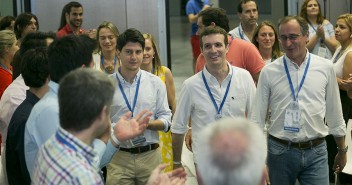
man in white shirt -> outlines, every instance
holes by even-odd
[[[297,178],[301,184],[329,184],[328,167],[328,159],[325,138],[326,135],[331,134],[334,136],[339,151],[335,158],[334,170],[341,173],[346,163],[346,153],[348,148],[345,145],[344,138],[346,129],[342,114],[341,106],[338,88],[332,63],[318,56],[309,53],[305,46],[308,39],[308,24],[303,18],[296,16],[289,16],[284,18],[280,21],[279,32],[279,36],[282,46],[286,53],[272,63],[263,68],[257,86],[256,102],[253,106],[253,114],[251,118],[264,129],[265,122],[268,109],[271,109],[271,116],[267,126],[268,140],[268,154],[267,163],[271,184],[294,184]],[[325,118],[327,125],[323,122]]]
[[[145,109],[147,109],[153,113],[146,130],[140,135],[120,144],[120,151],[114,155],[110,163],[107,167],[107,184],[146,184],[149,176],[153,170],[161,163],[161,155],[158,142],[159,138],[158,131],[168,132],[171,124],[171,110],[169,109],[166,92],[166,87],[159,77],[140,69],[143,58],[143,53],[145,45],[145,41],[143,35],[137,30],[132,28],[127,30],[119,36],[118,45],[118,57],[121,61],[121,66],[116,73],[110,76],[116,85],[114,98],[111,108],[111,120],[114,122],[122,117],[125,112],[131,111],[132,115],[136,115]]]
[[[175,169],[181,166],[181,158],[183,139],[184,135],[187,131],[187,124],[190,117],[191,117],[193,132],[189,130],[190,135],[193,133],[191,141],[194,154],[195,163],[197,164],[197,158],[199,146],[199,132],[208,124],[223,117],[246,117],[250,110],[255,94],[255,85],[249,72],[241,68],[230,65],[226,59],[226,54],[228,51],[228,44],[227,33],[223,28],[210,26],[204,29],[200,36],[201,40],[201,49],[205,58],[206,64],[202,71],[191,77],[184,82],[181,90],[176,112],[173,121],[171,129],[173,136],[174,168]]]
[[[251,42],[252,40],[254,31],[257,26],[258,16],[258,8],[256,2],[253,0],[241,0],[237,8],[237,14],[240,20],[240,22],[239,26],[229,32],[233,37],[238,38]]]

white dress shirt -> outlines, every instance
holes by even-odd
[[[271,111],[271,116],[267,126],[268,134],[281,139],[296,142],[302,142],[324,137],[329,134],[339,137],[345,135],[346,129],[342,114],[339,92],[332,63],[325,59],[311,53],[310,55],[307,49],[307,54],[303,63],[299,66],[292,62],[286,55],[281,57],[266,66],[262,69],[257,87],[256,101],[250,118],[264,128],[266,113],[269,108]],[[309,54],[311,60],[304,83],[298,95],[298,102],[301,109],[300,129],[299,132],[285,131],[284,128],[285,112],[293,98],[283,63],[283,57],[285,58],[296,94],[307,64]],[[328,125],[325,125],[324,118],[326,119]]]
[[[192,120],[192,145],[195,161],[197,158],[197,153],[199,140],[198,136],[201,130],[210,123],[215,121],[215,118],[217,111],[209,95],[202,78],[202,72],[203,71],[210,89],[218,106],[218,108],[223,98],[228,84],[231,78],[231,83],[227,97],[221,112],[223,117],[246,117],[250,110],[255,97],[255,86],[252,78],[248,71],[228,64],[229,69],[229,74],[220,85],[215,77],[211,75],[205,67],[198,73],[184,81],[180,94],[179,99],[171,128],[172,133],[183,134],[187,132],[187,124],[190,116]]]
[[[132,108],[135,96],[138,79],[140,78],[140,85],[135,108],[133,113],[133,117],[142,111],[142,110],[146,109],[154,113],[153,114],[150,120],[159,120],[163,122],[165,130],[166,132],[171,124],[171,116],[172,114],[168,104],[166,91],[166,87],[159,77],[152,74],[143,70],[139,70],[132,84],[128,82],[123,78],[119,72],[117,72],[109,76],[114,82],[116,87],[114,88],[116,89],[111,108],[111,118],[112,122],[116,122],[126,113],[131,110],[129,110],[118,85],[117,77],[120,80],[122,87]],[[159,143],[159,138],[158,131],[146,129],[143,133],[147,141],[141,144],[143,146],[148,144]],[[128,141],[120,143],[120,147],[127,148],[132,148],[133,146]]]
[[[24,100],[26,97],[26,92],[29,88],[30,87],[26,86],[23,78],[22,75],[19,75],[6,89],[3,94],[0,101],[0,127],[2,138],[2,146],[5,146],[6,142],[7,134],[7,129],[11,119],[14,112],[17,108]]]

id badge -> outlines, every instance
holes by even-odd
[[[132,147],[138,146],[144,143],[145,141],[146,143],[146,139],[143,134],[141,135],[140,135],[130,140],[130,145],[131,143]]]
[[[326,46],[325,48],[324,45],[320,45],[318,51],[318,56],[325,58],[327,50]]]
[[[300,110],[298,102],[294,101],[292,101],[289,106],[286,110],[285,115],[284,126],[284,130],[294,132],[299,132],[300,126],[301,114],[301,110]]]

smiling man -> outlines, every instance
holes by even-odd
[[[238,38],[251,42],[252,40],[254,31],[257,25],[258,15],[258,8],[256,2],[253,0],[241,0],[237,8],[237,14],[240,20],[240,25],[234,29],[229,32],[233,37]]]
[[[62,13],[60,27],[57,33],[57,37],[60,38],[66,35],[71,34],[79,35],[82,34],[86,34],[91,38],[95,38],[96,31],[95,29],[91,30],[86,30],[82,29],[83,17],[83,5],[78,2],[72,1],[65,5],[62,11]]]
[[[306,43],[308,40],[308,24],[303,18],[296,16],[289,16],[283,18],[280,22],[279,30],[280,40],[286,55],[279,58],[268,65],[262,70],[257,87],[256,101],[253,107],[253,115],[250,117],[264,129],[268,109],[271,109],[271,116],[267,126],[268,140],[268,154],[267,163],[271,184],[295,184],[297,178],[301,185],[310,184],[329,184],[328,165],[328,159],[325,138],[329,133],[334,136],[337,146],[338,152],[336,156],[333,169],[337,172],[341,172],[346,164],[346,156],[347,148],[344,141],[346,129],[345,123],[343,119],[338,88],[332,63],[325,59],[313,54],[309,53],[306,47]]]
[[[184,135],[187,131],[187,124],[190,117],[191,117],[193,131],[189,132],[192,136],[192,148],[196,165],[198,160],[199,141],[200,141],[199,134],[202,129],[208,124],[224,117],[246,117],[250,110],[255,94],[255,86],[251,76],[248,71],[237,67],[231,66],[226,59],[226,54],[228,51],[228,45],[227,32],[222,28],[215,26],[209,26],[204,29],[200,36],[201,40],[201,50],[206,62],[205,66],[202,71],[191,77],[184,82],[181,90],[176,112],[174,116],[173,123],[171,129],[173,136],[174,169],[181,167],[181,161],[182,147]],[[199,178],[198,182],[202,184]]]

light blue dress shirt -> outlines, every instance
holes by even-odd
[[[171,124],[171,112],[167,100],[166,87],[164,83],[160,79],[160,78],[150,73],[143,70],[139,70],[132,84],[128,82],[123,78],[119,72],[109,76],[116,84],[115,94],[111,108],[111,118],[112,122],[116,122],[129,110],[122,94],[119,88],[117,78],[118,77],[128,100],[131,105],[134,100],[137,87],[137,81],[141,77],[139,91],[134,112],[134,116],[141,112],[144,108],[154,113],[150,120],[161,120],[164,124],[164,132],[166,132]],[[143,134],[146,139],[147,140],[140,145],[144,146],[148,144],[159,143],[159,138],[158,131],[146,129]],[[126,148],[130,148],[134,147],[129,140],[125,141],[126,142],[121,142],[120,147]]]
[[[51,80],[49,83],[49,90],[41,100],[34,106],[28,119],[26,124],[25,133],[25,157],[27,168],[31,177],[33,172],[35,163],[37,156],[38,151],[43,144],[54,134],[55,134],[59,126],[59,114],[58,95],[58,91],[59,85]],[[95,139],[93,145],[95,151],[99,154],[100,160],[100,167],[104,166],[109,162],[113,155],[117,150],[109,141],[107,145],[103,142],[101,140]]]

